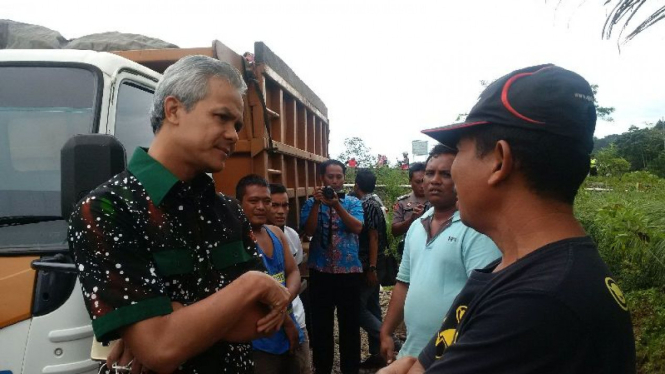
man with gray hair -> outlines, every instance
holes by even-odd
[[[83,294],[96,337],[100,342],[122,338],[120,365],[127,364],[129,352],[136,358],[132,372],[141,372],[136,363],[151,371],[174,373],[249,373],[253,371],[250,340],[274,332],[282,326],[290,294],[282,285],[266,274],[257,252],[250,225],[236,200],[216,193],[213,181],[206,173],[221,171],[235,147],[243,118],[243,95],[246,87],[238,71],[228,64],[203,56],[189,56],[180,60],[166,70],[156,90],[151,118],[155,137],[149,149],[136,149],[127,169],[94,190],[78,204],[70,220],[69,243],[78,268]]]

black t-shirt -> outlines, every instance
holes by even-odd
[[[418,360],[430,373],[458,374],[463,373],[635,373],[635,349],[631,321],[624,297],[598,253],[596,246],[589,237],[562,240],[540,248],[503,270],[493,273],[498,261],[481,270],[475,270],[449,310],[440,330],[421,353]]]

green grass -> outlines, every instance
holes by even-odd
[[[659,179],[637,183],[629,173],[628,178],[616,179],[593,178],[588,180],[580,191],[575,206],[577,217],[597,243],[601,254],[620,283],[627,290],[636,290],[665,286],[665,180]],[[588,191],[583,188],[599,186],[612,191]]]
[[[636,341],[637,363],[638,373],[646,374],[665,373],[665,181],[645,172],[627,173],[620,178],[609,178],[597,177],[589,178],[582,187],[575,204],[576,215],[587,231],[594,239],[598,245],[599,251],[622,288],[628,301],[632,317]],[[589,191],[584,188],[595,188],[604,190]]]
[[[398,240],[392,236],[390,229],[393,213],[392,208],[398,197],[411,192],[411,188],[403,186],[409,185],[408,172],[409,171],[385,167],[377,169],[371,169],[377,177],[377,187],[375,192],[382,200],[384,204],[388,209],[388,218],[387,222],[389,247],[387,252],[399,258],[397,251]],[[345,183],[354,184],[356,169],[348,168],[345,178]]]
[[[661,373],[665,372],[665,288],[649,288],[651,289],[631,291],[626,293],[626,297],[630,308],[633,321],[636,343],[636,352],[638,372],[642,374]]]

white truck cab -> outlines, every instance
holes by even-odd
[[[148,120],[155,86],[162,75],[141,65],[111,53],[73,50],[0,50],[0,374],[73,373],[98,373],[100,363],[90,360],[90,351],[93,335],[90,319],[84,305],[74,266],[67,245],[67,223],[61,209],[61,149],[70,138],[78,134],[113,134],[127,150],[132,151],[138,146],[148,146],[154,136]]]

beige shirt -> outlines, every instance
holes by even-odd
[[[393,218],[392,222],[393,224],[402,222],[410,220],[414,209],[416,205],[421,204],[427,204],[427,199],[424,197],[420,198],[416,197],[412,191],[410,194],[404,195],[398,198],[393,208]]]

